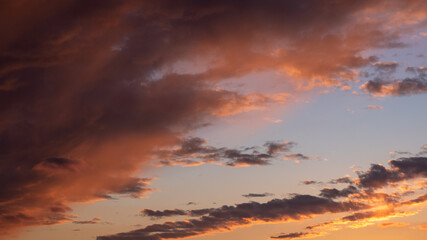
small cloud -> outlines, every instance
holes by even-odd
[[[74,221],[71,223],[78,224],[95,224],[100,223],[98,222],[102,219],[100,217],[96,217],[91,220],[86,220]]]
[[[374,105],[369,105],[365,108],[371,110],[380,110],[384,108],[382,106]]]
[[[280,123],[284,121],[280,119],[274,119],[269,117],[265,117],[264,120],[275,123]]]
[[[380,223],[378,226],[382,228],[395,227],[404,227],[409,225],[408,223],[394,222],[386,222],[384,223]]]
[[[427,223],[425,224],[416,226],[415,228],[421,230],[427,230]]]
[[[257,197],[255,198],[264,197],[272,196],[275,194],[269,193],[265,192],[267,193],[252,193],[241,195],[244,197],[249,198],[253,198]]]
[[[341,90],[346,91],[350,91],[351,89],[352,88],[348,85],[344,85],[346,86],[341,87]]]
[[[322,182],[320,182],[311,180],[305,180],[301,181],[303,184],[308,185],[318,184]]]
[[[329,92],[329,90],[324,90],[319,92],[321,93],[319,94],[328,94]]]
[[[411,155],[411,153],[410,152],[398,151],[392,151],[388,153],[392,156],[397,155]]]

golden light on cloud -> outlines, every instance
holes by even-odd
[[[426,117],[427,69],[424,56],[427,21],[427,2],[419,0],[359,0],[249,1],[233,0],[198,1],[187,0],[129,1],[104,0],[75,1],[14,0],[0,2],[0,140],[0,239],[16,236],[16,240],[84,239],[96,236],[98,240],[148,239],[155,240],[188,238],[246,227],[230,238],[254,238],[293,239],[323,236],[329,232],[374,226],[391,233],[394,227],[419,226],[427,200],[427,146],[423,138]],[[287,233],[267,232],[267,223],[313,222],[313,226]],[[352,165],[363,169],[342,177]],[[251,231],[263,231],[264,235],[246,234]],[[253,225],[262,225],[259,230],[246,228]],[[160,218],[171,218],[161,223]]]

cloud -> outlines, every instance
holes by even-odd
[[[399,65],[397,62],[378,62],[371,65],[375,68],[373,69],[380,74],[389,74],[394,73]]]
[[[346,177],[337,178],[339,179],[334,179],[330,181],[329,182],[329,183],[334,184],[352,184],[353,182],[350,176],[344,176]]]
[[[427,228],[427,224],[422,224],[424,225],[419,225],[415,228],[421,229],[419,230],[426,230]]]
[[[340,197],[346,197],[351,194],[358,193],[359,193],[359,190],[355,187],[350,185],[350,186],[347,187],[341,190],[339,190],[335,188],[324,188],[322,189],[320,194],[319,195],[326,198],[330,198],[332,199]]]
[[[276,159],[280,153],[287,152],[296,144],[292,142],[273,142],[269,141],[264,144],[265,151],[260,151],[258,147],[251,147],[240,149],[232,149],[224,147],[218,148],[212,146],[206,145],[207,140],[195,137],[191,137],[189,138],[181,139],[178,145],[171,150],[160,150],[156,152],[154,158],[160,159],[160,166],[172,166],[176,165],[191,166],[196,166],[204,164],[216,164],[233,167],[250,166],[252,165],[257,166],[266,165],[270,164],[271,160]]]
[[[391,183],[398,182],[406,179],[410,179],[418,177],[427,177],[427,158],[423,157],[410,157],[408,158],[401,158],[397,160],[392,160],[389,162],[392,168],[388,169],[381,165],[377,164],[373,164],[369,170],[365,172],[358,172],[359,177],[356,182],[361,186],[365,188],[378,188],[383,187]]]
[[[285,154],[285,158],[283,159],[289,159],[294,160],[298,162],[302,160],[309,160],[312,158],[309,156],[307,156],[303,154],[299,153],[295,154]]]
[[[410,67],[406,70],[416,76],[414,77],[410,77],[395,81],[385,79],[381,76],[367,82],[361,86],[361,89],[375,96],[404,96],[408,95],[421,94],[427,91],[427,67],[422,67],[416,68]]]
[[[380,110],[384,108],[382,106],[374,105],[369,105],[365,108],[367,109],[374,110]]]
[[[296,239],[309,238],[322,235],[320,234],[322,233],[310,232],[293,232],[295,233],[281,234],[283,235],[273,236],[270,238],[274,239]]]
[[[128,232],[107,236],[102,236],[96,238],[99,240],[138,239],[152,239],[181,238],[201,235],[216,231],[229,231],[233,228],[248,225],[255,221],[270,222],[281,222],[309,218],[319,214],[343,212],[351,210],[364,209],[366,205],[353,202],[336,202],[329,199],[306,195],[296,195],[291,198],[275,199],[265,203],[261,203],[253,202],[237,204],[233,206],[223,206],[219,208],[208,210],[208,214],[197,219],[191,219],[183,221],[169,221],[162,224],[149,225],[144,228]]]
[[[408,223],[396,222],[386,222],[378,224],[379,227],[384,228],[392,227],[396,227],[400,228],[401,227],[405,227],[409,225]]]
[[[96,0],[89,4],[85,1],[56,1],[46,5],[44,1],[18,0],[1,4],[0,21],[9,23],[0,26],[1,39],[0,44],[0,159],[0,201],[4,204],[0,210],[0,234],[23,227],[54,224],[70,221],[68,204],[94,201],[111,198],[113,194],[135,197],[142,197],[151,190],[146,180],[136,177],[142,165],[147,164],[154,148],[173,146],[184,133],[199,127],[215,118],[264,108],[270,104],[285,103],[290,96],[286,93],[245,93],[217,88],[220,81],[233,79],[257,72],[274,71],[284,76],[283,81],[294,85],[299,89],[308,89],[320,86],[347,86],[349,81],[357,81],[358,69],[379,61],[376,56],[362,57],[362,52],[367,49],[402,46],[398,39],[402,32],[406,32],[423,19],[413,19],[414,16],[423,16],[424,2],[393,1],[386,5],[383,1],[343,1],[332,4],[327,0],[317,1],[265,1],[261,6],[258,2],[226,1],[205,2],[195,1],[132,1]],[[230,151],[224,154],[230,161],[223,164],[231,166],[268,164],[268,159],[256,154]],[[175,67],[178,62],[191,62],[206,61],[206,68],[199,71],[181,72]],[[406,93],[419,92],[423,82],[419,79],[400,85],[396,91]]]
[[[275,195],[271,193],[248,193],[250,194],[246,194],[242,195],[243,197],[250,198],[254,198],[267,197]]]
[[[102,219],[98,217],[95,217],[97,218],[93,218],[92,220],[86,220],[72,221],[72,223],[77,224],[95,224],[100,223],[98,222]]]
[[[302,183],[306,185],[310,185],[322,183],[322,182],[315,181],[311,180],[303,180]]]
[[[343,217],[305,227],[306,230],[322,229],[322,232],[299,232],[287,234],[283,233],[271,237],[294,239],[312,236],[319,234],[323,235],[330,231],[337,230],[343,227],[358,228],[372,225],[376,222],[398,217],[410,216],[417,213],[397,209],[406,206],[413,206],[427,202],[427,193],[410,199],[406,198],[416,192],[399,188],[400,183],[405,184],[405,181],[420,178],[425,178],[427,158],[413,157],[389,161],[391,168],[386,168],[378,164],[373,164],[367,172],[358,172],[359,177],[353,180],[348,176],[329,181],[330,184],[344,183],[350,185],[340,190],[333,188],[324,188],[320,190],[320,197],[309,195],[294,194],[291,198],[274,199],[264,203],[253,202],[227,205],[217,208],[186,210],[171,210],[157,211],[144,209],[142,212],[149,216],[164,216],[185,215],[193,218],[180,221],[168,221],[161,224],[153,224],[140,229],[108,236],[99,236],[99,240],[142,239],[152,239],[183,238],[197,236],[217,232],[230,231],[235,228],[247,226],[254,223],[269,222],[301,221],[319,215],[330,213],[349,213]],[[397,191],[391,194],[377,190],[384,187],[390,187],[403,191],[400,195]],[[340,197],[346,197],[343,201],[332,200]],[[425,189],[421,187],[419,191]]]
[[[167,210],[159,211],[148,209],[144,209],[140,211],[143,215],[156,218],[166,217],[183,215],[187,215],[187,213],[185,210],[177,209]]]

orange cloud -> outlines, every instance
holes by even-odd
[[[427,230],[427,224],[425,224],[417,226],[418,229],[423,230]]]
[[[374,105],[369,105],[368,104],[367,109],[376,109],[380,110],[384,108],[382,106]]]
[[[392,227],[396,227],[400,228],[401,227],[405,227],[409,225],[408,223],[394,222],[384,222],[386,223],[382,223],[378,224],[379,227],[384,228]]]
[[[328,1],[313,1],[307,5],[299,1],[266,1],[261,5],[249,1],[244,8],[240,1],[215,1],[202,4],[185,1],[126,1],[104,0],[89,4],[85,1],[54,1],[48,5],[43,1],[16,0],[3,3],[0,9],[1,32],[0,49],[0,97],[1,101],[0,116],[0,186],[0,234],[22,227],[55,224],[70,220],[68,203],[87,202],[110,198],[114,194],[140,198],[152,190],[149,186],[150,179],[135,177],[148,161],[154,149],[174,145],[184,132],[199,127],[213,118],[261,109],[272,103],[285,103],[289,95],[285,93],[278,94],[244,93],[217,89],[218,83],[258,72],[274,71],[283,75],[283,83],[301,90],[322,86],[347,88],[349,81],[358,81],[359,68],[378,61],[376,56],[362,57],[362,52],[367,49],[399,46],[399,36],[425,17],[424,11],[426,3],[419,1],[392,1],[384,6],[384,1],[340,1],[331,5]],[[370,92],[396,95],[400,93],[419,93],[424,85],[400,83],[364,84]],[[155,75],[180,61],[191,62],[214,58],[204,70],[187,73],[171,72]],[[390,29],[390,19],[392,23],[397,25]],[[249,164],[242,161],[235,164]]]

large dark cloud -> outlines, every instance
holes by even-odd
[[[222,1],[162,1],[71,0],[47,2],[42,0],[18,0],[0,2],[0,152],[0,233],[26,226],[54,224],[69,220],[67,203],[92,201],[109,198],[110,194],[128,194],[136,198],[149,191],[148,182],[135,176],[153,149],[160,146],[173,146],[184,131],[198,127],[215,116],[223,116],[256,109],[274,102],[283,102],[283,95],[244,94],[216,88],[217,81],[246,75],[253,72],[279,70],[288,74],[297,85],[312,86],[341,86],[356,79],[357,74],[354,70],[376,61],[375,57],[362,57],[360,52],[368,48],[399,46],[398,37],[404,25],[392,30],[383,27],[392,18],[377,16],[360,18],[362,13],[380,11],[399,12],[399,21],[425,8],[425,3],[418,1],[392,1],[384,7],[381,1],[307,1]],[[188,73],[166,71],[181,62],[193,62],[198,60],[207,61],[206,69]],[[227,151],[227,157],[235,159],[231,164],[251,163],[261,165],[265,163],[261,158],[249,158],[236,151]]]

